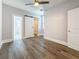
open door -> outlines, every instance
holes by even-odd
[[[25,17],[25,38],[29,38],[34,36],[34,30],[33,26],[34,18],[29,17]]]
[[[42,28],[43,24],[42,26],[42,20],[38,20],[40,19],[37,17],[33,17],[35,18],[25,16],[25,38],[33,37],[36,36],[34,37],[39,36],[40,32],[42,32]]]

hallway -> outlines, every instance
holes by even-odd
[[[34,37],[36,38],[32,38],[20,40],[15,40],[14,42],[6,44],[5,43],[0,51],[0,59],[79,59],[79,55],[77,53],[79,52],[76,53],[76,51],[74,51],[75,52],[73,55],[73,51],[73,50],[68,48],[65,46],[52,42],[47,40],[42,37]]]

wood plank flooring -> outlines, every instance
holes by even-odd
[[[31,38],[20,40],[16,40],[12,43],[4,44],[1,50],[0,51],[0,59],[79,59],[79,54],[77,53],[69,52],[73,50],[71,49],[70,49],[64,46],[50,41],[46,40],[42,37],[34,37],[36,38]]]

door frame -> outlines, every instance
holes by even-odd
[[[24,38],[26,39],[27,38],[25,32],[26,32],[25,29],[25,22],[26,18],[25,20],[26,17],[33,18],[34,20],[35,17],[27,15],[24,15]],[[31,36],[34,37],[34,36],[35,35]],[[32,27],[33,27],[33,26],[32,25]],[[34,31],[34,30],[33,29],[33,31]],[[33,34],[34,34],[34,33],[33,32]]]
[[[70,34],[72,37],[76,37],[76,32],[74,32],[75,30],[77,30],[77,28],[76,29],[74,29],[74,31],[73,30],[74,27],[72,25],[75,24],[75,22],[74,23],[72,23],[72,21],[73,19],[70,19],[71,14],[74,17],[73,14],[74,14],[74,11],[78,13],[77,11],[79,11],[79,8],[76,8],[68,11],[68,16],[67,17],[68,17],[68,21],[67,22],[68,22],[67,24],[68,24],[68,28],[67,28],[67,39],[68,41],[67,42],[68,42],[68,47],[69,47],[76,50],[79,51],[79,48],[77,48],[79,44],[76,44],[76,43],[78,43],[78,41],[76,41],[76,38],[75,41],[73,41],[74,39],[72,39],[71,38],[69,40]],[[73,46],[72,43],[74,43],[75,42],[75,44]],[[75,21],[77,20],[75,20],[76,18],[74,19]],[[72,36],[72,35],[75,35],[75,36]],[[73,34],[73,33],[75,33],[75,34]],[[76,16],[78,17],[77,15]],[[72,35],[71,34],[72,33]],[[78,9],[78,10],[77,10]],[[77,21],[78,22],[78,21]],[[75,41],[76,41],[76,42]]]
[[[13,14],[12,17],[12,39],[14,42],[14,16],[22,17],[22,27],[21,31],[23,31],[23,20],[23,16],[18,14]],[[22,40],[23,38],[23,32],[22,33]]]

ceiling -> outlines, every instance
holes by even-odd
[[[58,4],[60,4],[68,1],[70,0],[38,0],[41,1],[50,1],[50,4],[46,5],[42,5],[35,7],[37,6],[25,6],[26,3],[31,3],[35,1],[33,0],[3,0],[3,3],[11,6],[25,10],[26,10],[33,13],[40,15],[44,13],[43,12],[39,10],[42,9],[48,9]]]

